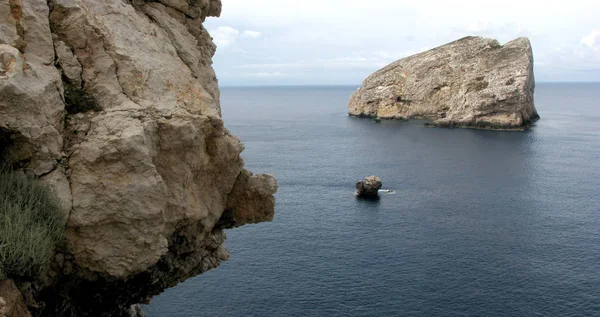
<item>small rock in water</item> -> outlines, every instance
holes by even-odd
[[[360,197],[377,197],[379,189],[381,189],[382,185],[381,179],[376,176],[369,176],[364,180],[356,182],[356,195]]]

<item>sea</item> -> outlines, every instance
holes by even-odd
[[[222,110],[227,128],[244,141],[246,167],[257,173],[275,174],[281,187],[276,195],[276,220],[228,231],[226,245],[232,257],[218,268],[191,279],[157,296],[144,309],[149,317],[304,316],[545,316],[578,317],[600,316],[600,83],[537,83],[535,101],[541,120],[527,132],[508,132],[424,127],[423,121],[381,121],[348,117],[346,103],[357,86],[305,87],[222,87]],[[369,175],[379,175],[387,192],[377,200],[362,200],[354,197],[355,182]]]

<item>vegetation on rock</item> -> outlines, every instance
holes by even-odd
[[[102,109],[94,98],[85,92],[85,90],[77,86],[65,83],[64,88],[64,95],[65,99],[66,109],[69,114],[73,114],[91,111],[101,111]]]
[[[6,168],[0,168],[0,280],[9,277],[13,278],[34,279],[43,274],[48,267],[55,251],[56,245],[63,239],[65,224],[65,215],[53,193],[37,181],[20,173],[13,172]]]

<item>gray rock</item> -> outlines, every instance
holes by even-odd
[[[273,219],[276,182],[272,175],[253,175],[244,169],[243,144],[225,128],[220,109],[218,83],[211,65],[216,47],[202,23],[207,16],[219,16],[222,6],[220,0],[85,0],[30,0],[24,1],[0,0],[0,157],[38,177],[55,191],[69,215],[63,256],[56,259],[57,275],[47,286],[52,292],[35,291],[34,297],[45,304],[41,316],[121,316],[134,304],[141,303],[182,281],[213,268],[230,257],[224,245],[226,225],[239,226]],[[37,298],[52,293],[53,299]]]
[[[70,84],[76,85],[77,87],[81,87],[81,78],[82,68],[80,64],[70,48],[66,46],[64,42],[60,41],[55,41],[55,49],[57,62],[62,70],[63,75],[66,77]]]
[[[350,116],[367,117],[374,117],[382,119],[430,119],[433,126],[516,130],[523,130],[539,118],[534,105],[534,90],[533,57],[531,45],[527,38],[519,38],[502,46],[496,40],[477,37],[467,37],[422,53],[399,60],[374,73],[363,82],[363,86],[352,95],[348,107]]]
[[[272,221],[274,217],[275,200],[272,194],[278,189],[277,181],[270,175],[258,175],[254,176],[250,171],[244,170],[239,175],[233,190],[230,194],[226,210],[218,224],[223,228],[228,228],[239,227],[248,224],[253,224],[268,221]]]
[[[360,197],[377,197],[379,189],[382,187],[382,182],[380,178],[376,176],[369,176],[364,180],[356,182],[356,195]]]
[[[10,162],[25,165],[28,172],[40,176],[52,171],[60,158],[63,145],[62,128],[63,130],[64,106],[61,95],[62,85],[60,73],[54,66],[54,47],[48,19],[49,8],[46,0],[15,1],[0,0],[0,134],[6,135],[11,140],[10,144],[0,144],[0,155],[4,155]]]
[[[183,1],[175,0],[153,1],[89,0],[85,2],[62,0],[52,0],[52,9],[49,15],[57,47],[58,60],[64,75],[71,82],[81,77],[82,92],[97,102],[102,111],[67,115],[67,132],[69,143],[64,149],[69,158],[67,167],[72,195],[72,204],[67,231],[67,246],[79,268],[113,278],[123,279],[149,269],[167,255],[173,235],[190,226],[195,226],[194,239],[209,239],[227,205],[235,204],[232,192],[243,169],[243,160],[239,157],[244,145],[225,129],[221,117],[216,78],[211,66],[215,47],[202,25],[203,17],[220,14],[220,1]],[[197,19],[185,14],[192,7],[203,10]],[[272,215],[264,217],[260,214],[253,215],[255,222],[272,219]],[[270,186],[264,196],[268,200],[277,188]],[[271,176],[264,176],[266,182],[274,182]],[[260,181],[251,184],[260,187]]]

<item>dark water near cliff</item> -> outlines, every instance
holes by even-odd
[[[369,120],[346,117],[346,102],[354,87],[254,88],[226,88],[221,91],[225,124],[245,142],[247,166],[254,171],[275,173],[280,183],[275,222],[231,230],[226,244],[233,256],[219,268],[186,282],[156,298],[145,309],[151,317],[234,316],[600,316],[600,84],[538,84],[535,101],[542,119],[533,130],[523,133],[427,128],[420,122],[384,122],[378,125]],[[382,176],[385,188],[396,190],[396,195],[385,195],[378,202],[356,200],[353,194],[354,181],[371,174]]]

